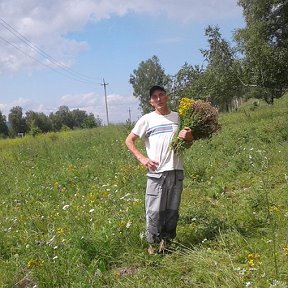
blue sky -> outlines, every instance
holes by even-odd
[[[204,30],[209,25],[218,25],[222,34],[227,40],[231,40],[233,30],[244,26],[241,10],[237,5],[237,1],[231,0],[218,1],[214,0],[199,1],[189,0],[148,0],[144,2],[139,0],[122,1],[112,0],[61,0],[0,0],[0,110],[7,115],[12,107],[18,105],[25,111],[30,110],[47,113],[55,111],[62,105],[66,105],[71,109],[79,108],[100,116],[105,122],[104,89],[100,84],[104,77],[109,84],[107,90],[110,122],[123,122],[127,120],[129,106],[132,112],[132,120],[139,118],[138,101],[133,95],[133,90],[129,82],[129,76],[142,60],[146,60],[154,55],[158,56],[166,73],[175,74],[185,62],[195,65],[204,62],[199,49],[207,46]],[[29,46],[23,43],[22,35],[31,42]],[[16,37],[14,29],[22,34]],[[85,84],[80,74],[85,74]],[[35,49],[34,45],[40,48],[40,52]],[[53,57],[53,64],[50,60],[49,56]]]

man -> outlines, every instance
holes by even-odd
[[[175,154],[170,145],[174,135],[178,128],[180,119],[178,113],[169,110],[168,103],[168,96],[164,88],[160,86],[153,86],[150,90],[150,103],[153,107],[154,111],[145,115],[140,118],[128,136],[125,142],[128,148],[138,160],[138,161],[148,169],[145,203],[146,213],[146,237],[149,244],[148,249],[148,254],[154,254],[154,250],[155,244],[159,244],[158,252],[163,252],[167,243],[176,236],[176,229],[178,218],[178,213],[183,187],[183,161],[181,157]],[[182,138],[189,143],[192,141],[192,134],[191,129],[185,128],[179,132],[178,137]],[[138,138],[144,138],[147,155],[147,157],[142,154],[137,148],[135,143]]]

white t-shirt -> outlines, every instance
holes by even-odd
[[[157,173],[174,170],[183,170],[183,162],[182,157],[178,156],[170,146],[172,140],[174,135],[178,128],[179,122],[179,117],[178,113],[172,111],[166,115],[160,115],[154,111],[150,113],[146,114],[139,119],[132,130],[132,134],[133,133],[141,138],[144,138],[147,155],[149,159],[156,161],[159,163],[158,167],[156,171],[151,171],[149,172]]]

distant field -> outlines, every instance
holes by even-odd
[[[0,141],[0,287],[184,287],[288,287],[288,97],[283,97],[272,106],[264,105],[246,105],[238,112],[221,115],[222,130],[209,141],[197,141],[185,155],[186,178],[181,207],[177,238],[174,244],[175,252],[169,255],[148,256],[146,252],[144,207],[145,171],[127,151],[123,141],[130,130],[125,126],[112,126],[93,129],[58,133]]]

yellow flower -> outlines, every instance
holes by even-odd
[[[183,117],[190,108],[194,101],[193,99],[187,98],[181,98],[178,109],[178,114],[179,112],[180,117]]]
[[[283,247],[284,254],[287,256],[288,256],[288,245],[287,243],[285,247]]]
[[[275,213],[280,212],[280,208],[275,205],[271,207],[270,210],[271,213]]]
[[[64,232],[63,228],[59,227],[56,229],[56,234],[60,235],[64,234]]]
[[[71,164],[69,164],[67,168],[67,170],[73,172],[77,170],[77,167],[75,165]]]
[[[257,264],[261,264],[260,259],[260,255],[256,253],[250,253],[247,255],[248,265],[249,267],[253,267]]]
[[[43,260],[39,259],[30,259],[27,264],[28,268],[30,268],[30,269],[37,266],[42,266],[44,262]]]

